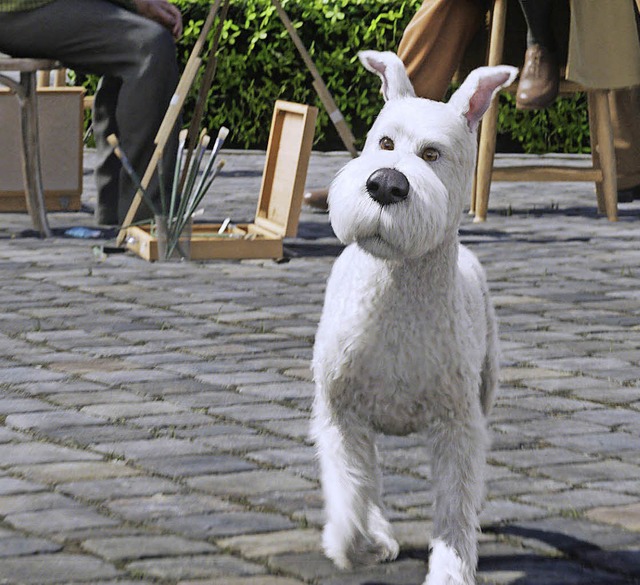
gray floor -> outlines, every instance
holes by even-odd
[[[91,178],[92,152],[85,157],[85,212],[49,215],[58,237],[44,241],[33,237],[26,214],[0,214],[0,348],[0,584],[180,584],[184,585],[421,584],[425,574],[431,515],[430,466],[418,437],[382,438],[380,444],[385,470],[385,500],[403,549],[398,562],[351,573],[338,572],[319,552],[321,501],[314,452],[306,437],[312,393],[309,362],[327,274],[340,248],[324,215],[303,209],[298,237],[286,242],[289,261],[218,261],[202,263],[149,263],[131,254],[103,254],[104,239],[84,240],[61,236],[68,227],[94,225],[89,210],[96,198]],[[612,224],[595,213],[595,189],[588,183],[495,183],[487,223],[475,224],[465,215],[460,235],[485,264],[499,318],[503,356],[502,387],[491,421],[493,439],[480,549],[479,583],[549,585],[636,583],[640,581],[640,296],[638,287],[640,202],[620,205],[620,221]],[[253,218],[264,164],[264,153],[225,152],[225,173],[214,184],[201,219],[242,221]],[[340,154],[313,154],[307,185],[324,187],[348,157]]]

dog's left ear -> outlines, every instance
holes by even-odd
[[[518,68],[504,65],[493,67],[481,67],[471,72],[460,87],[453,95],[449,101],[465,118],[471,131],[476,129],[480,120],[490,105],[493,97],[501,88],[510,85],[515,79],[518,73]]]
[[[415,91],[407,74],[403,63],[397,55],[391,51],[381,52],[370,50],[358,52],[358,56],[361,62],[366,69],[376,74],[381,78],[382,82],[381,92],[385,101],[406,97],[416,97]]]

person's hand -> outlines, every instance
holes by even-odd
[[[167,28],[172,34],[175,39],[179,38],[183,32],[182,17],[178,8],[166,0],[134,0],[137,12],[141,15],[157,22]]]

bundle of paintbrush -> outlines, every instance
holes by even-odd
[[[161,209],[152,201],[114,135],[109,136],[108,140],[132,180],[153,212],[155,219],[155,229],[159,242],[161,237],[165,254],[164,260],[169,259],[177,253],[180,258],[188,259],[188,238],[185,233],[187,226],[191,225],[193,216],[215,178],[224,164],[224,160],[215,161],[230,130],[225,127],[221,127],[206,164],[202,165],[211,138],[204,129],[201,133],[199,140],[189,159],[188,168],[182,169],[187,135],[187,130],[180,131],[179,144],[170,195],[167,192],[163,161],[161,156],[158,162],[158,173]]]

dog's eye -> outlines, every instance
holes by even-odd
[[[393,140],[388,137],[384,137],[380,140],[379,145],[382,150],[394,150],[395,146]]]
[[[422,159],[428,162],[432,162],[437,161],[440,155],[439,151],[431,147],[427,147],[422,151],[420,155]]]

